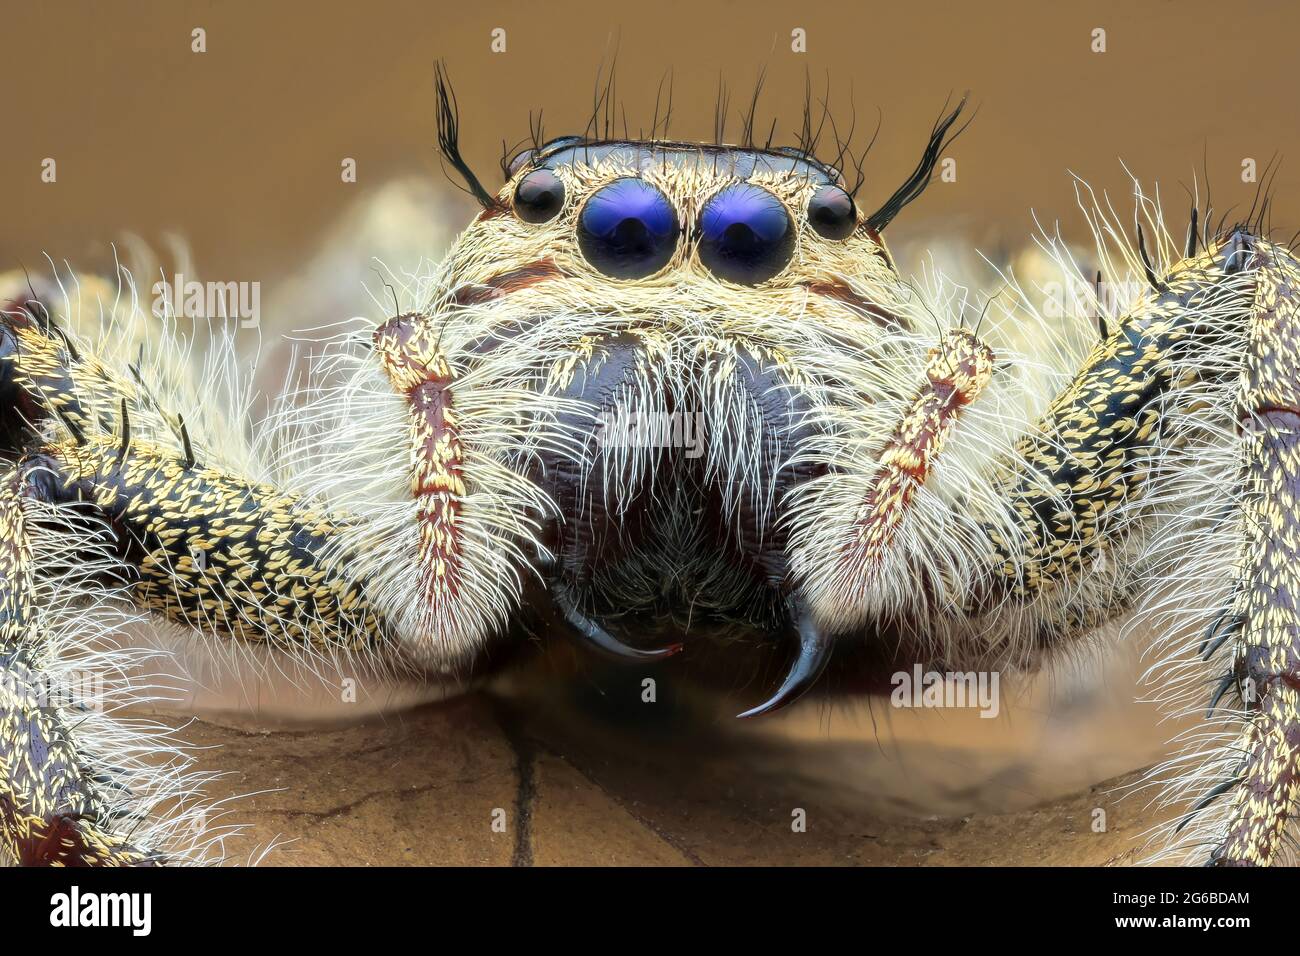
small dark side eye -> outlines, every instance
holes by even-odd
[[[810,199],[807,212],[809,223],[816,232],[823,237],[832,240],[842,240],[851,235],[857,224],[856,211],[852,199],[844,189],[835,185],[826,185],[819,188]]]
[[[514,211],[521,220],[532,223],[541,223],[553,219],[563,206],[565,193],[562,181],[549,169],[541,168],[532,171],[525,175],[516,186],[513,202]]]

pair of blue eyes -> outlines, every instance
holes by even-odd
[[[663,192],[643,180],[623,177],[594,192],[579,213],[577,230],[579,246],[586,259],[604,274],[623,279],[643,278],[663,269],[673,255],[681,231],[676,211]],[[698,243],[701,260],[717,277],[739,284],[752,285],[768,280],[783,270],[794,252],[796,230],[784,205],[769,191],[747,183],[737,183],[724,188],[707,201],[698,218]],[[563,204],[563,184],[550,170],[538,169],[525,176],[516,189],[514,205],[517,216],[528,222],[544,222],[557,215]],[[837,186],[827,185],[818,190],[808,205],[809,222],[818,233],[830,239],[846,239],[856,224],[856,213],[849,195]]]

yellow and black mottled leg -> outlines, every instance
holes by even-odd
[[[161,858],[136,844],[116,826],[110,801],[103,799],[92,769],[79,749],[69,715],[52,702],[60,697],[43,668],[45,649],[36,628],[33,554],[26,503],[44,500],[46,491],[32,462],[8,471],[0,481],[0,843],[11,858],[24,865],[150,865]]]
[[[336,546],[337,520],[304,506],[299,497],[195,463],[191,451],[132,441],[125,420],[119,438],[74,439],[25,458],[7,478],[0,513],[0,650],[7,678],[0,692],[0,803],[6,847],[20,862],[105,864],[154,861],[160,857],[117,836],[107,821],[111,802],[98,798],[93,770],[77,752],[74,733],[57,710],[40,705],[42,635],[34,633],[33,584],[46,570],[33,565],[27,501],[92,516],[110,531],[117,567],[141,606],[207,634],[301,649],[365,651],[383,642],[386,626],[365,600],[361,584],[345,576],[350,556]]]
[[[1300,269],[1292,258],[1271,245],[1258,244],[1251,251],[1257,266],[1258,292],[1249,330],[1249,351],[1242,381],[1241,412],[1243,487],[1242,528],[1243,548],[1238,561],[1236,597],[1230,618],[1238,635],[1228,689],[1235,686],[1248,719],[1236,748],[1242,756],[1235,778],[1222,782],[1210,795],[1224,793],[1230,804],[1223,843],[1213,851],[1210,862],[1221,865],[1264,865],[1274,858],[1300,795]]]
[[[52,424],[67,439],[39,450],[46,469],[57,476],[50,493],[59,499],[91,503],[121,535],[122,561],[137,573],[136,594],[142,606],[197,629],[250,640],[355,650],[374,643],[383,629],[355,583],[343,582],[349,556],[336,546],[340,519],[303,505],[299,496],[200,462],[180,416],[164,413],[137,375],[127,379],[72,342],[37,302],[0,315],[0,439],[8,426],[19,449],[32,449]],[[13,448],[0,444],[0,453],[15,454]]]
[[[1243,351],[1238,399],[1240,486],[1236,495],[1242,546],[1236,565],[1233,603],[1217,619],[1206,642],[1210,659],[1221,644],[1233,639],[1232,672],[1213,691],[1211,710],[1235,689],[1247,719],[1233,751],[1241,756],[1229,778],[1211,782],[1183,820],[1184,824],[1226,800],[1224,829],[1201,829],[1218,844],[1205,848],[1211,864],[1262,865],[1274,860],[1300,793],[1300,475],[1300,268],[1287,251],[1238,229],[1209,253],[1183,262],[1159,282],[1160,295],[1121,324],[1096,351],[1071,387],[1056,401],[1036,433],[1021,443],[1022,477],[1009,487],[1008,500],[1025,535],[1022,547],[1007,553],[1003,568],[1015,596],[1028,601],[1084,573],[1107,543],[1114,519],[1126,502],[1141,499],[1151,478],[1148,463],[1163,428],[1167,405],[1160,399],[1195,367],[1215,375],[1197,356],[1200,348],[1222,351],[1225,346]],[[1080,607],[1044,624],[1049,644],[1062,641],[1104,621],[1107,609]]]
[[[1151,477],[1146,463],[1162,429],[1167,406],[1159,399],[1194,368],[1209,376],[1211,363],[1197,361],[1197,349],[1218,350],[1221,368],[1224,344],[1243,351],[1238,402],[1240,485],[1236,496],[1243,547],[1236,563],[1233,604],[1217,617],[1205,645],[1210,659],[1221,644],[1233,639],[1232,672],[1212,690],[1211,710],[1235,689],[1247,719],[1233,750],[1241,756],[1229,778],[1211,783],[1183,819],[1183,825],[1225,800],[1226,822],[1206,851],[1211,864],[1260,866],[1274,860],[1300,793],[1300,477],[1300,267],[1287,251],[1239,228],[1206,255],[1184,261],[1160,281],[1156,300],[1124,321],[1096,351],[1070,389],[1056,401],[1037,433],[1022,442],[1023,478],[1009,488],[1009,499],[1028,546],[1007,553],[1003,569],[1016,596],[1029,600],[1085,572],[1108,541],[1112,521],[1125,502],[1141,498]],[[1106,609],[1077,608],[1047,626],[1049,643],[1063,640],[1103,621]],[[1037,490],[1034,478],[1049,478],[1052,492]]]
[[[142,607],[207,634],[301,650],[367,652],[384,644],[388,628],[348,569],[355,557],[338,544],[343,519],[308,507],[298,495],[196,463],[188,450],[110,439],[69,442],[47,451],[65,495],[90,504],[117,531],[120,558],[133,580],[135,599]]]
[[[1156,293],[1120,320],[1098,344],[1068,387],[1057,397],[1035,429],[1017,444],[1014,462],[1000,483],[1016,532],[1009,541],[1001,523],[988,527],[997,551],[996,573],[990,576],[988,600],[996,604],[1009,596],[1028,602],[1083,576],[1106,548],[1126,505],[1141,498],[1148,491],[1153,454],[1158,454],[1172,405],[1194,377],[1222,377],[1224,340],[1240,341],[1255,297],[1254,268],[1245,256],[1251,238],[1239,229],[1205,254],[1183,260],[1162,278],[1151,277]],[[1061,621],[1067,631],[1079,622]]]
[[[978,575],[960,613],[971,618],[1010,606],[1027,607],[1068,589],[1098,561],[1127,505],[1143,496],[1150,475],[1152,455],[1158,454],[1169,396],[1188,383],[1180,379],[1197,367],[1197,357],[1221,351],[1222,326],[1245,326],[1255,287],[1241,260],[1244,237],[1236,233],[1213,250],[1182,262],[1155,283],[1155,292],[1112,327],[1034,427],[992,475],[996,503],[978,538],[990,544],[987,573]],[[878,475],[832,563],[809,561],[823,576],[806,582],[819,618],[850,621],[882,556],[919,487],[925,482],[963,408],[978,397],[998,356],[966,330],[954,329],[937,345],[916,399],[883,452]],[[1039,640],[1044,644],[1060,643],[1098,626],[1125,609],[1129,595],[1098,590],[1105,604],[1056,603],[1057,617],[1041,620]]]

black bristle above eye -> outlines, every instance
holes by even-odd
[[[507,142],[502,140],[502,155],[500,161],[500,166],[504,180],[508,181],[525,165],[535,157],[536,153],[533,148],[517,146],[512,149]]]
[[[459,118],[457,102],[444,65],[440,62],[435,65],[435,79],[438,103],[437,110],[437,124],[438,146],[441,155],[447,163],[451,165],[465,182],[468,192],[486,209],[499,208],[499,202],[483,186],[464,160],[459,151]]]
[[[850,119],[847,135],[841,135],[839,125],[830,107],[830,78],[828,72],[823,92],[814,99],[811,76],[806,70],[802,123],[798,135],[798,145],[795,150],[802,153],[808,161],[824,169],[831,180],[840,182],[851,196],[856,196],[865,180],[864,166],[881,128],[883,114],[879,111],[875,130],[862,149],[854,151],[853,145],[856,140],[857,113],[850,90]],[[835,153],[826,160],[818,160],[821,141],[828,125],[834,142]],[[820,109],[820,115],[814,122],[815,102]]]
[[[775,122],[764,140],[758,134],[756,113],[765,77],[761,70],[746,108],[741,112],[740,150],[785,154],[805,161],[854,198],[865,181],[864,162],[882,127],[879,117],[874,131],[860,152],[855,149],[856,109],[846,134],[842,134],[829,107],[829,76],[824,94],[813,94],[811,77],[806,77],[803,115],[797,146],[781,147],[773,145]],[[503,141],[501,171],[508,182],[544,160],[561,143],[604,145],[616,136],[620,109],[617,97],[616,60],[598,70],[591,114],[583,134],[544,141],[540,112],[530,115],[530,136],[512,148]],[[934,126],[920,161],[908,178],[873,214],[858,221],[876,232],[883,230],[907,204],[918,198],[928,185],[943,151],[968,127],[973,116],[956,129],[952,129],[967,108],[968,96],[964,94],[953,110],[944,112]],[[460,173],[477,199],[487,208],[502,209],[507,205],[488,194],[461,158],[457,145],[458,125],[457,105],[442,64],[438,64],[439,118],[439,145],[445,159]],[[714,145],[726,148],[726,125],[732,99],[720,74],[714,118]],[[662,79],[649,139],[632,138],[623,115],[623,142],[651,144],[658,141]],[[817,158],[819,144],[827,130],[834,135],[835,154],[828,161]],[[671,112],[671,89],[667,113]]]
[[[905,206],[920,196],[930,182],[935,167],[943,150],[953,142],[969,125],[969,119],[951,136],[946,135],[966,106],[968,96],[964,95],[953,111],[937,121],[931,133],[921,159],[912,174],[878,210],[866,219],[867,225],[876,232],[883,230]]]
[[[502,146],[502,153],[500,164],[503,176],[508,181],[521,169],[539,155],[547,144],[545,140],[542,109],[535,113],[529,112],[529,136],[512,147],[503,139]]]

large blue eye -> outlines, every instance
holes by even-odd
[[[793,225],[785,206],[769,191],[753,185],[742,183],[726,187],[711,198],[700,213],[700,258],[716,276],[739,284],[750,285],[760,283],[778,274],[789,261],[793,252],[795,238]]]
[[[623,178],[606,185],[588,199],[580,214],[577,231],[580,248],[589,262],[603,273],[617,278],[632,279],[648,276],[662,269],[672,257],[677,242],[679,227],[676,212],[665,195],[647,182],[634,178]]]

